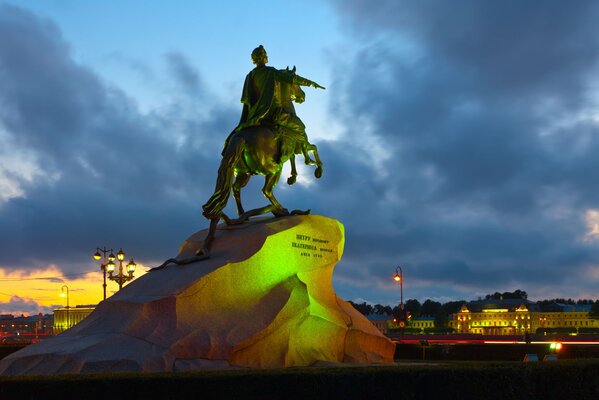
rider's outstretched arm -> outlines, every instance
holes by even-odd
[[[294,83],[299,85],[302,86],[311,86],[315,88],[325,89],[326,88],[320,85],[315,82],[308,79],[300,76],[298,75],[294,75],[293,78]]]
[[[302,86],[311,86],[315,88],[325,89],[326,88],[320,85],[315,82],[303,77],[296,74],[292,71],[286,70],[279,70],[277,76],[276,74],[276,79],[282,81],[292,84],[296,84]]]

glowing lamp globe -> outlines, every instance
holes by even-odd
[[[126,267],[128,272],[131,274],[133,274],[134,273],[136,268],[136,264],[133,259],[130,259],[130,261],[127,265]]]
[[[111,260],[106,266],[106,270],[110,273],[114,272],[115,268],[115,265],[113,261]]]

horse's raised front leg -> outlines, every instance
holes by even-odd
[[[238,216],[240,216],[244,213],[244,209],[241,202],[240,193],[241,189],[245,187],[249,181],[251,174],[246,172],[247,173],[238,173],[233,184],[232,189],[235,200],[236,201]]]
[[[301,150],[303,154],[306,166],[307,165],[312,165],[316,164],[316,161],[312,160],[309,155],[309,151],[311,150],[313,150],[309,147],[313,145],[306,143],[307,144],[301,146]]]
[[[316,178],[320,178],[322,175],[323,170],[322,167],[322,162],[318,154],[317,146],[313,144],[308,143],[306,147],[308,151],[312,151],[314,155],[316,162],[317,167],[314,174]]]
[[[287,180],[288,185],[293,185],[296,181],[297,173],[295,161],[295,157],[296,156],[292,155],[289,160],[291,165],[291,175]]]
[[[283,207],[273,195],[273,190],[279,181],[282,170],[280,168],[278,171],[272,174],[265,176],[265,182],[264,186],[262,190],[263,194],[268,198],[274,208],[270,211],[276,216],[283,216],[289,214],[288,210]]]

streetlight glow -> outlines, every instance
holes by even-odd
[[[131,259],[125,268],[127,273],[124,273],[123,262],[126,255],[122,248],[121,248],[117,254],[116,258],[118,259],[119,263],[119,268],[118,273],[115,273],[116,266],[112,259],[111,261],[109,256],[110,262],[106,266],[106,270],[109,274],[108,279],[115,281],[119,286],[119,290],[121,290],[124,283],[128,281],[133,279],[136,266],[135,262]]]
[[[136,264],[133,259],[130,259],[130,260],[126,267],[129,274],[131,275],[135,272],[136,268]]]
[[[110,272],[108,273],[113,273],[115,269],[115,265],[113,261],[111,260],[106,266],[106,271]]]

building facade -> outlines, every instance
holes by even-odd
[[[575,333],[583,333],[599,327],[599,321],[589,317],[590,305],[570,305],[556,304],[551,311],[541,310],[538,304],[522,299],[509,299],[507,300],[493,300],[477,301],[464,304],[458,312],[452,315],[449,326],[454,329],[455,333],[468,334],[497,335],[521,335],[527,332],[534,333],[545,331],[561,331]]]
[[[96,306],[97,305],[78,305],[74,307],[67,307],[56,309],[54,311],[54,323],[53,327],[54,335],[57,335],[80,322],[93,312]]]
[[[435,327],[435,321],[434,317],[430,316],[417,316],[419,317],[414,317],[409,319],[409,321],[408,325],[410,328],[419,329],[423,332],[424,332]]]

